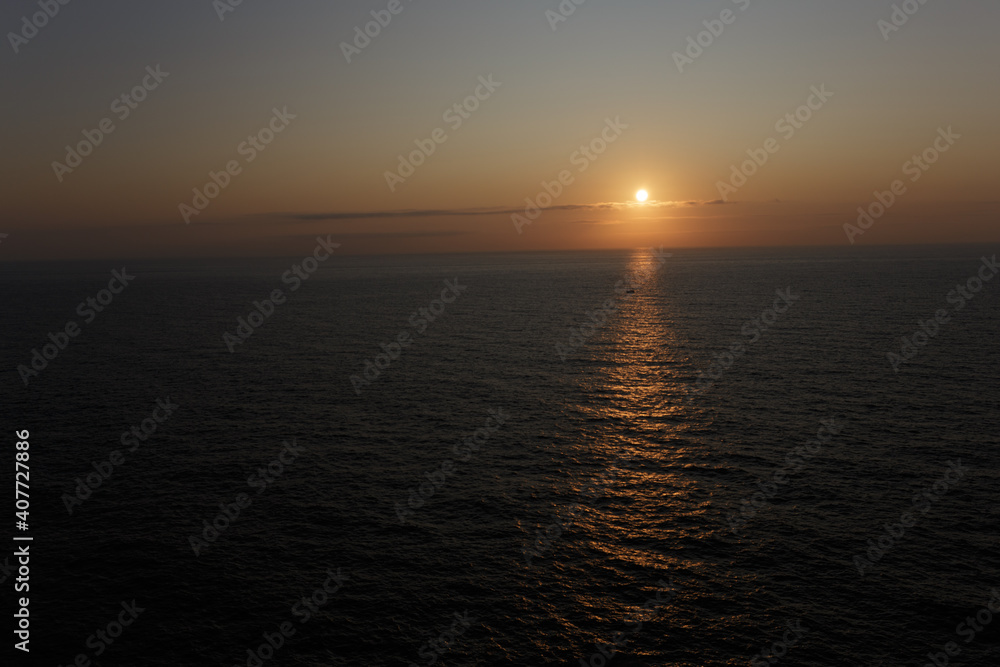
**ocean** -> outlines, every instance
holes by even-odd
[[[1000,410],[1000,285],[992,247],[931,247],[663,250],[379,257],[323,256],[304,246],[301,258],[1,264],[5,306],[1,342],[6,450],[14,458],[16,431],[30,431],[30,526],[3,556],[5,591],[17,578],[14,549],[30,543],[30,594],[30,615],[32,664],[117,666],[588,665],[697,667],[731,665],[869,666],[1000,665],[1000,579]],[[15,487],[9,464],[4,488]]]

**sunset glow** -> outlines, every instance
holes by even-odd
[[[67,5],[41,27],[23,24],[25,8],[8,2],[0,17],[17,38],[0,65],[16,103],[3,126],[3,233],[10,234],[0,260],[138,256],[294,255],[322,232],[345,238],[343,254],[634,248],[664,244],[680,247],[811,245],[839,246],[988,241],[998,239],[995,157],[1000,151],[992,110],[1000,106],[1000,89],[989,85],[1000,46],[992,33],[1000,5],[970,2],[956,18],[950,5],[928,3],[906,22],[869,4],[808,1],[790,7],[726,0],[725,18],[697,3],[628,2],[628,12],[606,3],[535,8],[488,2],[460,10],[433,0],[419,3],[294,3],[294,10],[275,5],[221,2],[182,8],[170,3]],[[645,204],[643,225],[619,225],[621,215],[601,202]],[[895,186],[893,203],[881,217],[866,217]],[[511,217],[532,215],[528,228]],[[670,183],[654,193],[645,183]]]

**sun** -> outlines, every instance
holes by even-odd
[[[643,202],[647,201],[649,196],[647,190],[639,190],[636,194],[636,201]]]

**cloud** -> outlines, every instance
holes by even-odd
[[[358,232],[340,233],[336,234],[336,239],[346,238],[358,240],[363,239],[384,239],[429,238],[450,237],[468,235],[472,232],[453,230],[441,230],[443,231],[387,232]]]
[[[493,216],[519,214],[524,214],[524,207],[513,208],[497,207],[480,207],[476,208],[432,209],[410,209],[358,212],[269,213],[262,216],[254,216],[290,222],[343,221],[386,219]],[[574,204],[554,205],[543,209],[547,211],[610,211],[640,208],[673,208],[681,206],[695,206],[727,203],[720,200],[706,202],[692,201],[685,202],[653,201],[644,203],[634,202],[604,202],[588,204]]]
[[[303,213],[277,213],[267,214],[263,217],[294,222],[332,221],[343,221],[385,219],[418,218],[443,217],[463,217],[505,215],[524,212],[524,208],[512,209],[496,207],[478,208],[436,209],[412,209],[362,212],[325,212]],[[545,210],[577,210],[590,208],[586,205],[563,205],[550,207]]]

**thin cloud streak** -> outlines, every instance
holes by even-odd
[[[293,222],[336,221],[347,221],[367,219],[389,219],[443,217],[466,217],[523,214],[524,208],[481,207],[477,208],[433,209],[412,209],[381,211],[357,212],[276,213],[250,217],[263,217]],[[606,202],[590,204],[565,204],[546,207],[544,211],[594,211],[621,210],[641,208],[674,208],[688,206],[717,205],[727,203],[720,200],[701,202],[694,201],[678,202]]]

